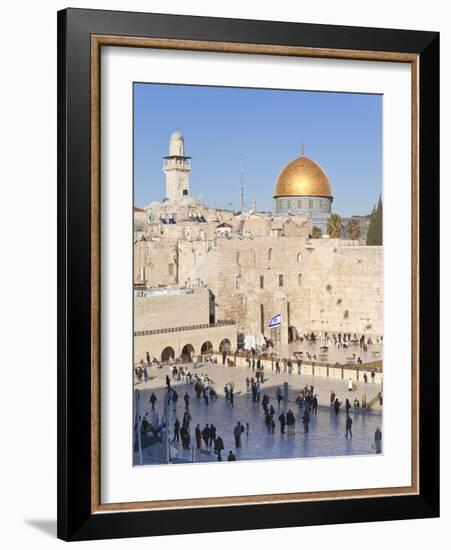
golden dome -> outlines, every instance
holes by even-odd
[[[284,167],[277,178],[275,187],[274,198],[286,196],[311,196],[332,197],[331,188],[327,175],[318,164],[305,156],[301,156],[288,164]]]

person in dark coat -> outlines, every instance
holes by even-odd
[[[339,412],[340,407],[340,403],[338,399],[339,398],[335,398],[334,405],[334,410],[337,417]]]
[[[215,441],[216,439],[216,427],[213,425],[215,424],[210,424],[210,434],[208,446],[210,446],[210,448]]]
[[[265,416],[265,423],[267,430],[268,435],[272,434],[271,433],[271,416],[267,413]]]
[[[173,410],[176,411],[177,404],[178,398],[178,394],[176,390],[174,389],[172,394]]]
[[[224,448],[224,444],[222,438],[219,436],[218,436],[215,441],[214,447],[215,453],[216,453],[218,458],[217,459],[218,461],[222,461],[221,452]]]
[[[382,433],[379,427],[377,427],[374,437],[376,450],[376,453],[378,454],[382,453],[381,452]]]
[[[157,398],[154,392],[153,391],[150,397],[149,402],[151,403],[151,407],[153,411],[155,408],[155,404],[157,400]]]
[[[230,450],[227,460],[228,461],[236,461],[236,457],[233,452],[234,451]]]
[[[312,400],[312,413],[313,415],[317,415],[318,403],[318,399],[316,394],[315,394]]]
[[[185,391],[184,397],[185,407],[188,411],[189,407],[189,404],[190,398],[189,394]]]
[[[206,447],[210,446],[209,445],[210,433],[210,428],[208,424],[206,424],[206,425],[202,431],[202,437]]]
[[[352,418],[348,415],[346,418],[346,431],[345,436],[348,437],[348,433],[352,439],[352,422],[353,424]]]
[[[177,441],[178,443],[179,439],[180,423],[180,422],[178,419],[177,417],[176,420],[174,423],[174,435],[173,442]]]
[[[182,445],[183,449],[189,449],[189,433],[186,427],[184,426],[183,425],[180,429],[180,436],[182,441]]]
[[[241,447],[241,435],[243,431],[244,433],[244,428],[239,421],[237,423],[233,431],[235,440],[235,445],[237,448]]]
[[[199,423],[196,427],[195,430],[195,434],[197,450],[201,448],[202,434]]]
[[[303,421],[304,433],[308,433],[309,429],[310,416],[307,410],[305,410],[304,413],[303,417]]]
[[[349,399],[346,399],[345,405],[347,417],[348,415],[349,417],[349,413],[351,406]]]
[[[282,413],[279,417],[280,426],[280,430],[281,434],[285,434],[285,430],[286,420],[285,415],[282,411]]]

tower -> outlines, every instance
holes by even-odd
[[[180,131],[176,130],[171,136],[169,146],[169,155],[164,158],[163,171],[166,176],[166,199],[173,201],[178,201],[189,194],[189,175],[191,170],[190,161],[190,157],[185,156],[184,149],[184,138]]]

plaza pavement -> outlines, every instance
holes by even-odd
[[[243,367],[226,367],[220,364],[205,364],[196,369],[189,365],[190,372],[200,374],[205,373],[213,380],[218,399],[210,401],[209,405],[196,398],[193,385],[171,381],[171,387],[176,388],[179,395],[176,412],[171,410],[170,429],[176,417],[182,422],[184,410],[183,394],[186,390],[190,395],[190,411],[192,418],[190,429],[192,444],[195,425],[199,423],[202,429],[206,423],[213,423],[224,442],[223,460],[232,448],[238,460],[250,460],[323,456],[341,456],[373,453],[374,432],[377,426],[382,427],[381,407],[377,405],[373,411],[356,413],[351,409],[353,421],[353,439],[344,437],[345,429],[345,398],[349,398],[352,405],[356,395],[361,404],[364,393],[369,401],[380,391],[380,384],[357,382],[357,390],[351,393],[347,388],[347,380],[336,379],[314,376],[298,375],[295,367],[293,374],[283,373],[277,374],[266,369],[261,395],[267,394],[276,411],[275,417],[276,427],[274,435],[268,436],[261,404],[252,402],[251,393],[246,391],[246,378],[253,376],[252,369]],[[152,414],[149,398],[153,391],[157,397],[156,411],[162,419],[166,375],[171,373],[169,366],[158,369],[148,369],[151,379],[146,382],[136,383],[134,387],[140,391],[141,414]],[[288,406],[296,414],[296,435],[291,437],[280,434],[279,413],[276,397],[276,387],[283,387],[283,382],[288,382]],[[319,401],[319,409],[316,418],[312,414],[308,434],[303,434],[302,417],[303,412],[294,402],[300,390],[307,385],[313,385]],[[241,448],[235,450],[233,429],[239,419],[243,425],[249,421],[250,435],[243,434]],[[176,457],[175,461],[189,461],[193,459],[192,450],[183,450],[180,442],[171,444],[171,457]],[[152,462],[155,455],[159,459],[165,455],[159,443],[143,451],[144,463]],[[235,382],[235,402],[232,408],[224,398],[223,389],[226,382]],[[332,389],[342,403],[338,418],[330,409],[330,393]],[[216,460],[214,454],[196,453],[195,461],[207,461]],[[138,452],[133,458],[138,464]]]

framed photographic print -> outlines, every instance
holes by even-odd
[[[71,9],[58,13],[59,127],[59,296],[58,537],[74,540],[431,517],[439,514],[438,269],[439,33]]]

